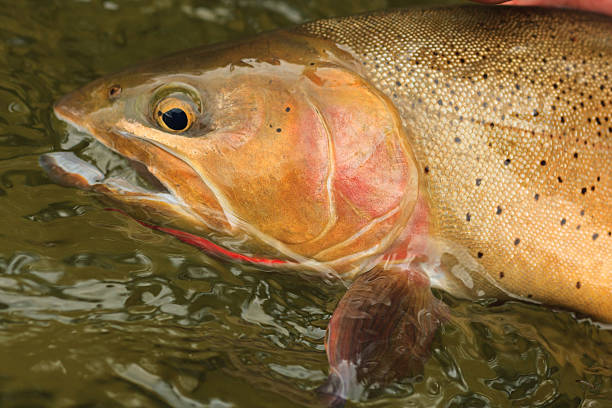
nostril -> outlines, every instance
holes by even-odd
[[[110,87],[108,93],[109,99],[115,99],[119,97],[122,91],[122,88],[118,85],[114,85]]]

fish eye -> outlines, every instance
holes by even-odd
[[[193,106],[191,103],[175,97],[169,97],[160,101],[155,108],[154,115],[157,122],[162,129],[175,133],[184,132],[190,128],[194,121],[195,111]]]

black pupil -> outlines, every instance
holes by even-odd
[[[171,129],[177,131],[184,130],[188,125],[188,118],[186,114],[182,109],[178,108],[174,108],[167,111],[162,114],[162,119],[166,126]]]

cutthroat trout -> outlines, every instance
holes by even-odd
[[[351,395],[358,382],[384,381],[414,373],[423,363],[436,328],[449,317],[444,304],[431,295],[430,285],[464,297],[519,298],[574,310],[604,322],[612,322],[612,217],[611,198],[612,72],[612,18],[587,13],[529,8],[489,8],[476,6],[387,12],[317,21],[239,42],[189,50],[102,78],[64,97],[55,106],[56,115],[90,133],[108,147],[142,166],[160,187],[154,190],[105,176],[97,168],[66,152],[43,155],[40,162],[58,182],[100,192],[142,223],[225,258],[287,270],[328,274],[354,281],[329,322],[326,347],[332,374],[320,391],[331,396],[333,404]]]

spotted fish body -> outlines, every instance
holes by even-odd
[[[469,7],[450,9],[409,10],[317,21],[299,27],[296,31],[338,43],[356,59],[356,69],[394,102],[400,113],[426,183],[432,215],[443,254],[442,262],[469,286],[488,280],[512,294],[589,313],[601,320],[612,321],[612,179],[612,154],[610,140],[612,133],[612,21],[604,16],[539,9],[515,10]]]
[[[346,399],[358,397],[362,383],[380,383],[420,373],[438,326],[449,319],[449,310],[429,289],[434,285],[460,297],[518,297],[583,312],[602,322],[612,322],[612,209],[609,202],[611,193],[612,19],[598,15],[559,10],[465,7],[398,11],[318,21],[231,44],[197,48],[137,66],[93,82],[64,97],[54,106],[57,116],[91,133],[103,144],[137,163],[154,185],[147,187],[107,175],[69,152],[56,152],[41,156],[40,163],[56,181],[100,193],[151,229],[171,234],[216,256],[287,270],[320,272],[354,279],[329,321],[325,345],[330,366],[329,380],[319,389],[330,406],[341,406]]]

